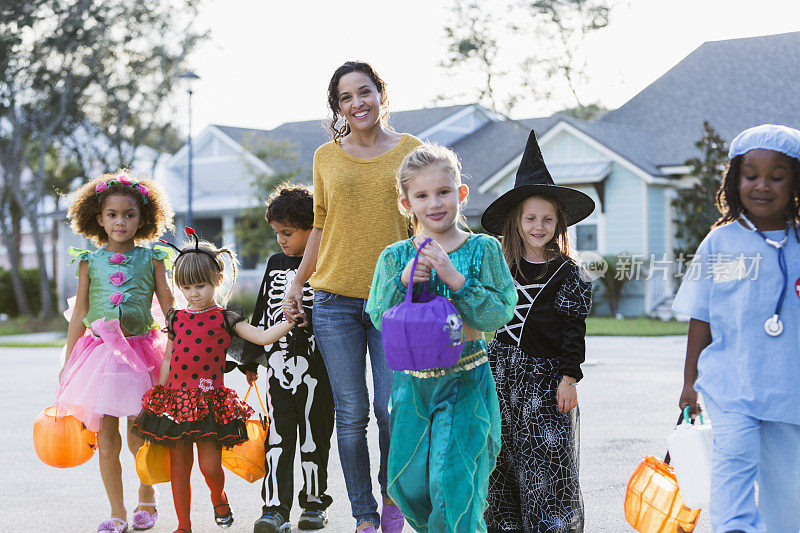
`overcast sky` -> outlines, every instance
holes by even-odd
[[[192,57],[192,67],[202,78],[195,86],[193,109],[193,132],[198,132],[210,123],[268,129],[285,122],[326,117],[326,87],[332,71],[345,60],[358,58],[370,62],[388,84],[391,110],[402,110],[433,106],[436,95],[453,88],[454,81],[436,67],[446,52],[442,31],[452,0],[416,0],[360,2],[245,0],[207,0],[198,23],[212,31],[212,37]],[[617,107],[657,78],[703,42],[800,30],[800,2],[793,0],[622,0],[612,13],[610,26],[590,36],[585,47],[590,82],[579,93],[584,102],[598,101],[610,108]],[[512,113],[517,118],[544,116],[575,103],[567,92],[560,89],[549,101],[527,101]],[[748,79],[743,65],[743,83],[759,83]]]

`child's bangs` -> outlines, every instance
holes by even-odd
[[[209,257],[201,253],[187,253],[180,256],[174,265],[173,274],[175,285],[179,287],[184,286],[203,283],[214,284],[215,280],[211,277],[213,273],[218,272]]]

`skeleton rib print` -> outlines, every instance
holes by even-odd
[[[266,323],[260,323],[259,325],[266,328],[281,322],[284,318],[282,304],[284,297],[296,274],[296,269],[281,269],[272,271],[269,285],[267,292]],[[272,355],[277,352],[285,359],[288,355],[288,341],[295,332],[291,332],[270,347],[265,347],[267,360],[272,359]],[[313,304],[313,289],[304,285],[303,292],[303,307],[310,308]],[[309,337],[311,351],[315,348],[313,336]]]

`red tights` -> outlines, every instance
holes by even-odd
[[[178,520],[178,528],[191,529],[190,512],[191,493],[190,482],[190,477],[193,464],[193,450],[191,441],[180,441],[170,451],[170,462],[171,485],[174,504]],[[196,442],[199,467],[209,488],[213,506],[228,502],[224,493],[224,474],[221,464],[221,449],[212,441]],[[228,512],[228,507],[220,507],[216,509],[217,514],[224,514]]]

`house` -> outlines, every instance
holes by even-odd
[[[726,142],[746,128],[765,123],[783,124],[800,129],[800,101],[796,96],[796,88],[800,83],[800,32],[705,43],[623,105],[594,121],[583,121],[563,116],[520,121],[537,132],[544,157],[556,183],[578,188],[593,197],[599,208],[576,228],[577,249],[593,250],[602,255],[619,255],[627,265],[627,274],[634,277],[624,294],[619,311],[628,316],[669,312],[672,295],[677,285],[675,275],[680,271],[684,258],[673,257],[675,212],[671,205],[677,189],[692,185],[686,160],[700,155],[694,144],[703,136],[703,121],[708,120]],[[480,184],[479,191],[487,196],[498,196],[513,185],[513,176],[499,174]],[[509,165],[515,168],[518,158]]]
[[[484,208],[512,185],[529,130],[536,130],[546,163],[556,183],[574,187],[590,195],[598,206],[593,214],[572,229],[573,242],[579,251],[591,251],[603,255],[616,255],[627,262],[629,282],[619,309],[626,316],[653,314],[668,308],[674,290],[677,259],[673,254],[675,214],[671,204],[679,188],[691,185],[686,160],[699,155],[694,143],[701,138],[705,119],[727,140],[745,128],[770,121],[800,128],[800,100],[796,100],[794,88],[800,85],[800,32],[705,43],[619,108],[589,122],[562,115],[513,121],[476,105],[457,105],[391,113],[390,124],[394,129],[449,146],[460,155],[471,192],[466,214],[470,224],[476,227]],[[275,171],[252,153],[269,141],[287,141],[295,151],[306,182],[310,183],[311,166],[314,150],[328,139],[324,121],[287,122],[269,131],[210,124],[193,140],[193,224],[202,235],[216,236],[219,243],[234,244],[234,225],[242,208],[261,204],[250,186],[253,173]],[[176,227],[181,227],[186,205],[187,145],[159,165],[156,176],[170,194],[177,216]],[[239,290],[256,291],[262,265],[245,264]],[[598,300],[595,308],[605,313],[605,306]]]
[[[210,124],[193,139],[192,226],[202,235],[218,244],[235,246],[235,224],[243,208],[263,205],[263,198],[257,198],[251,182],[254,173],[271,173],[277,171],[253,154],[271,142],[287,142],[297,157],[296,165],[303,171],[301,181],[311,184],[311,168],[314,151],[330,137],[323,120],[284,123],[271,131]],[[473,191],[467,212],[471,225],[478,226],[482,209],[494,198],[478,192],[479,184],[506,168],[526,141],[529,129],[526,125],[498,115],[477,105],[456,105],[391,113],[390,124],[394,129],[454,148],[462,157],[464,168],[469,175],[466,179]],[[154,177],[166,189],[176,214],[175,227],[184,227],[187,204],[188,144],[173,155],[159,160]],[[236,290],[246,292],[256,292],[263,273],[263,263],[257,264],[249,258],[244,258]],[[74,292],[76,285],[71,268],[59,274],[59,294],[67,296]],[[82,239],[73,235],[65,225],[61,231],[62,258],[69,245],[86,246]]]
[[[263,198],[256,198],[251,182],[254,171],[270,173],[276,171],[252,154],[271,142],[288,142],[297,156],[296,164],[302,171],[302,181],[311,184],[311,169],[314,151],[330,137],[323,120],[286,123],[272,130],[261,130],[209,124],[193,141],[193,226],[201,235],[218,236],[218,243],[235,244],[234,227],[242,208],[263,205]],[[411,133],[420,138],[450,146],[461,155],[463,167],[469,176],[466,181],[473,189],[466,213],[471,225],[478,226],[482,209],[495,197],[480,193],[479,185],[499,172],[503,172],[524,145],[529,131],[528,126],[496,114],[477,105],[457,105],[397,112],[390,115],[390,124],[395,130]],[[188,147],[183,147],[168,162],[158,178],[167,190],[177,214],[176,227],[182,227],[186,204]],[[263,273],[263,266],[244,260],[238,290],[255,291]]]

